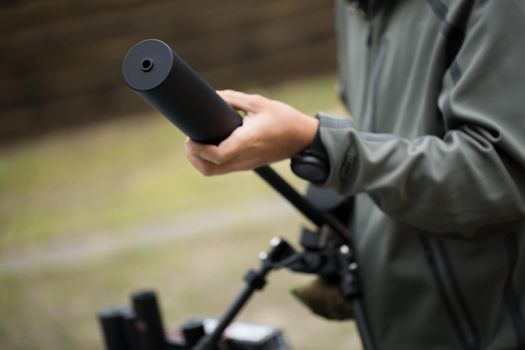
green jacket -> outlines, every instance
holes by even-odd
[[[350,225],[361,271],[365,303],[373,336],[379,350],[413,350],[525,349],[525,0],[384,0],[367,16],[342,0],[337,3],[337,24],[341,78],[341,94],[352,116],[352,120],[321,116],[320,136],[330,161],[330,174],[324,185],[356,198]]]

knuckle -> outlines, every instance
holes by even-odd
[[[205,163],[204,165],[203,163],[200,170],[203,175],[208,177],[213,175],[215,174],[214,169],[214,167],[209,164]]]
[[[220,153],[209,150],[202,152],[200,155],[201,158],[209,162],[216,164],[221,164],[223,161],[223,155]]]
[[[260,106],[262,103],[263,97],[257,94],[253,94],[249,96],[248,102],[249,104],[252,108]]]
[[[253,96],[252,94],[253,101],[257,103],[262,103],[265,99],[262,95],[258,94],[254,94]]]
[[[229,98],[227,97],[231,96],[232,92],[231,90],[219,90],[217,91],[216,91],[218,95],[222,98]]]
[[[212,173],[210,168],[203,166],[202,166],[198,169],[199,171],[202,175],[207,177],[211,176]]]
[[[228,155],[226,152],[222,152],[222,153],[215,154],[212,161],[216,164],[219,165],[221,165],[227,162],[228,160]]]

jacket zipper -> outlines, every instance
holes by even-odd
[[[378,132],[376,120],[377,118],[377,110],[379,94],[379,85],[385,61],[389,43],[387,38],[383,38],[380,45],[379,50],[377,57],[377,61],[374,66],[372,72],[370,79],[372,79],[370,109],[370,117],[365,130],[372,132]]]
[[[388,40],[385,38],[378,38],[378,44],[375,43],[374,11],[374,1],[370,1],[368,7],[367,15],[369,23],[369,30],[366,42],[368,59],[367,60],[367,77],[366,81],[364,99],[361,105],[366,107],[364,115],[368,116],[363,122],[362,131],[375,132],[375,118],[378,95],[378,87],[383,66],[385,62]]]
[[[461,292],[455,275],[449,260],[445,244],[441,241],[420,235],[420,240],[422,244],[424,252],[441,299],[454,329],[462,345],[465,350],[472,350],[479,349],[481,344],[480,337],[475,325],[471,314]]]
[[[368,16],[369,25],[369,29],[366,40],[366,77],[363,88],[364,89],[364,93],[362,97],[362,100],[360,104],[361,108],[360,115],[366,115],[367,113],[370,94],[370,83],[371,73],[373,69],[374,64],[371,63],[373,55],[373,37],[374,31],[373,24]]]

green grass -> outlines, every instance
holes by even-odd
[[[115,121],[105,126],[78,133],[38,141],[34,144],[1,156],[0,179],[3,190],[0,211],[2,222],[1,251],[9,250],[13,247],[32,246],[59,239],[63,236],[81,235],[102,229],[117,229],[168,216],[203,205],[209,196],[213,204],[216,189],[235,183],[235,179],[244,174],[236,174],[231,178],[221,178],[205,179],[189,167],[182,153],[182,135],[156,114],[124,121]],[[230,200],[235,200],[247,192],[231,191]],[[255,191],[260,190],[261,186],[255,186]]]
[[[0,308],[3,314],[11,317],[0,317],[0,336],[6,349],[12,350],[57,348],[62,349],[102,349],[100,334],[96,320],[96,312],[110,305],[126,303],[130,292],[147,287],[156,289],[159,293],[166,324],[172,327],[180,323],[184,318],[195,315],[216,317],[222,313],[242,286],[241,276],[249,268],[257,266],[257,252],[265,248],[272,234],[268,233],[268,225],[258,222],[255,226],[244,224],[236,232],[211,232],[196,239],[191,237],[169,244],[146,250],[136,249],[126,251],[80,266],[57,266],[15,274],[0,274],[1,285],[8,287],[0,289]],[[264,292],[256,294],[240,317],[244,321],[266,324],[284,328],[292,343],[299,349],[324,349],[323,342],[330,342],[332,349],[347,349],[356,340],[352,336],[354,329],[350,323],[340,324],[323,321],[312,316],[305,309],[292,299],[288,292],[292,286],[306,279],[282,271],[269,276],[269,282]],[[279,222],[285,228],[291,228],[295,222]],[[296,232],[291,232],[290,240]]]
[[[269,220],[248,218],[244,207],[260,198],[279,197],[251,171],[210,178],[203,177],[190,167],[183,154],[183,135],[157,113],[150,113],[132,118],[117,120],[65,133],[59,133],[0,150],[0,312],[0,342],[2,349],[14,350],[31,349],[103,349],[95,312],[116,303],[125,303],[133,290],[149,287],[159,290],[167,325],[173,325],[192,315],[219,316],[242,286],[241,277],[246,269],[257,266],[257,254],[275,234],[285,234],[292,242],[303,219],[296,213]],[[342,349],[358,349],[351,324],[334,324],[314,318],[288,295],[288,289],[305,278],[280,272],[272,276],[266,291],[256,297],[242,315],[242,319],[258,323],[265,323],[284,328],[297,349]],[[39,254],[59,247],[76,250],[89,238],[109,236],[125,243],[133,239],[132,230],[193,213],[213,212],[218,206],[225,212],[235,212],[239,216],[227,227],[218,225],[216,230],[192,236],[173,237],[157,243],[124,245],[119,249],[82,258],[69,257],[68,263],[39,263]],[[285,101],[308,113],[318,110],[337,110],[334,76],[326,76],[263,89],[249,90]],[[20,257],[34,258],[33,264],[17,269],[3,268],[1,262]],[[287,162],[277,164],[277,170],[301,189],[305,185],[290,174]]]
[[[207,203],[211,205],[221,203],[225,197],[231,202],[258,195],[267,190],[252,174],[238,174],[217,178],[204,178],[190,167],[183,154],[183,135],[156,112],[139,117],[114,121],[66,134],[51,135],[20,146],[0,151],[0,254],[13,248],[28,247],[59,239],[63,236],[81,235],[103,229],[118,229],[157,219],[171,216],[181,211],[190,210]],[[287,102],[309,113],[313,113],[318,109],[333,109],[336,104],[334,93],[334,78],[330,76],[259,90],[252,90]],[[286,169],[287,165],[281,165],[281,169]]]

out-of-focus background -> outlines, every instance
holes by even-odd
[[[189,316],[220,316],[243,285],[242,276],[247,269],[258,265],[257,253],[268,248],[268,241],[277,234],[295,242],[300,226],[308,223],[278,195],[252,173],[240,173],[214,178],[204,178],[190,167],[183,154],[183,135],[123,85],[120,70],[121,59],[133,44],[143,39],[156,38],[166,41],[216,88],[234,88],[278,98],[310,114],[318,110],[342,113],[336,94],[336,63],[332,1],[320,0],[149,0],[7,0],[0,3],[0,225],[0,348],[8,350],[65,349],[103,349],[96,312],[109,306],[128,303],[129,294],[139,289],[154,288],[159,294],[165,323],[172,328]],[[328,322],[315,317],[291,298],[289,289],[310,279],[283,271],[270,276],[266,290],[256,295],[239,319],[283,328],[295,349],[359,349],[353,324]],[[300,190],[306,185],[291,175],[286,162],[276,165],[276,169]]]

